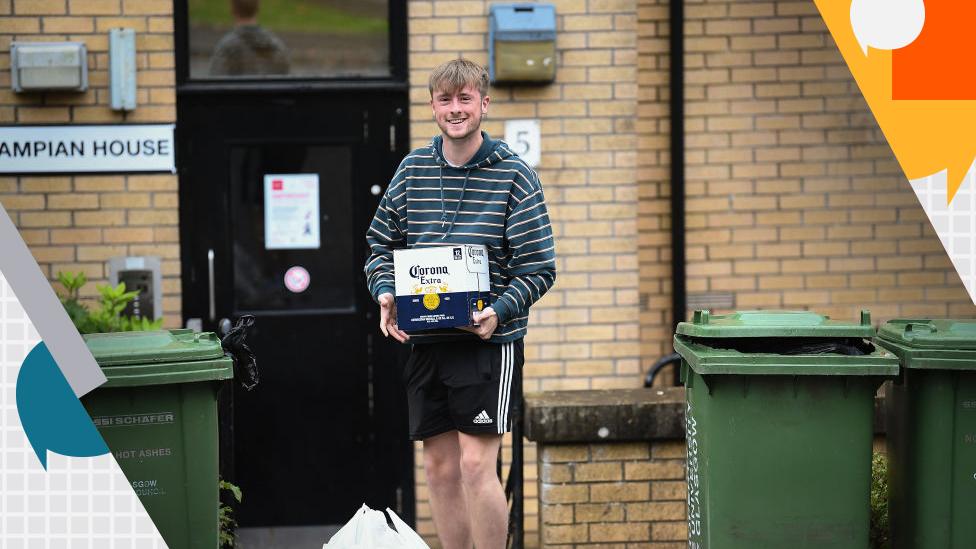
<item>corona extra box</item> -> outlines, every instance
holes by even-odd
[[[394,250],[395,285],[398,326],[402,331],[415,331],[470,326],[473,313],[488,306],[490,302],[489,269],[487,253],[483,245],[464,245]]]

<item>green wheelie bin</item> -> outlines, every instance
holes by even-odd
[[[708,311],[695,311],[693,321],[678,324],[673,347],[682,357],[681,373],[686,386],[686,415],[689,548],[698,549],[867,549],[869,541],[871,468],[874,408],[874,398],[881,383],[898,373],[898,358],[870,344],[875,331],[865,310],[859,323],[842,323],[809,311],[747,311],[724,315],[710,315]]]
[[[83,337],[107,378],[107,382],[83,398],[83,403],[136,493],[170,549],[216,549],[218,542],[218,448],[217,393],[221,381],[233,376],[232,359],[225,357],[219,340],[214,333],[195,333],[190,330],[90,334]]]
[[[888,322],[880,328],[876,342],[898,356],[902,363],[902,377],[886,388],[886,404],[889,465],[889,511],[892,549],[971,549],[976,547],[976,320],[922,319],[901,319]]]

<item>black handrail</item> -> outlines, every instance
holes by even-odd
[[[508,548],[513,549],[524,549],[524,465],[523,442],[523,416],[524,400],[523,395],[519,394],[512,404],[513,423],[512,432],[512,464],[506,484],[506,498],[511,501],[509,520],[509,541]]]
[[[506,500],[509,504],[509,524],[506,547],[510,549],[524,549],[524,464],[523,441],[523,420],[524,398],[519,388],[519,393],[512,403],[511,415],[513,420],[512,429],[512,462],[504,488]],[[502,451],[500,447],[497,462],[497,470],[499,478],[502,479]]]
[[[681,356],[677,353],[672,353],[657,360],[647,373],[644,380],[644,387],[648,388],[653,386],[653,382],[655,377],[663,367],[674,364],[675,368],[675,379],[678,380],[680,371],[679,367],[681,360]],[[676,386],[681,383],[675,382]]]

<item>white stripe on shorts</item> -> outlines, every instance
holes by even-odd
[[[511,342],[502,344],[501,372],[500,373],[498,397],[497,429],[499,434],[505,434],[509,413],[509,408],[511,385],[514,361],[514,344]]]

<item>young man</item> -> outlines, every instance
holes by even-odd
[[[488,76],[483,67],[459,58],[434,69],[429,81],[433,116],[441,132],[429,145],[412,151],[399,165],[366,234],[372,252],[365,267],[368,287],[380,306],[380,330],[400,341],[414,343],[405,373],[408,394],[410,437],[422,441],[432,514],[444,549],[504,549],[507,536],[507,504],[494,468],[503,433],[510,431],[511,400],[521,395],[522,339],[525,334],[529,307],[551,287],[555,279],[554,249],[551,228],[538,175],[502,142],[493,140],[479,128],[488,108]],[[392,249],[463,244],[485,244],[489,254],[492,305],[475,315],[476,328],[406,334],[396,326]]]

